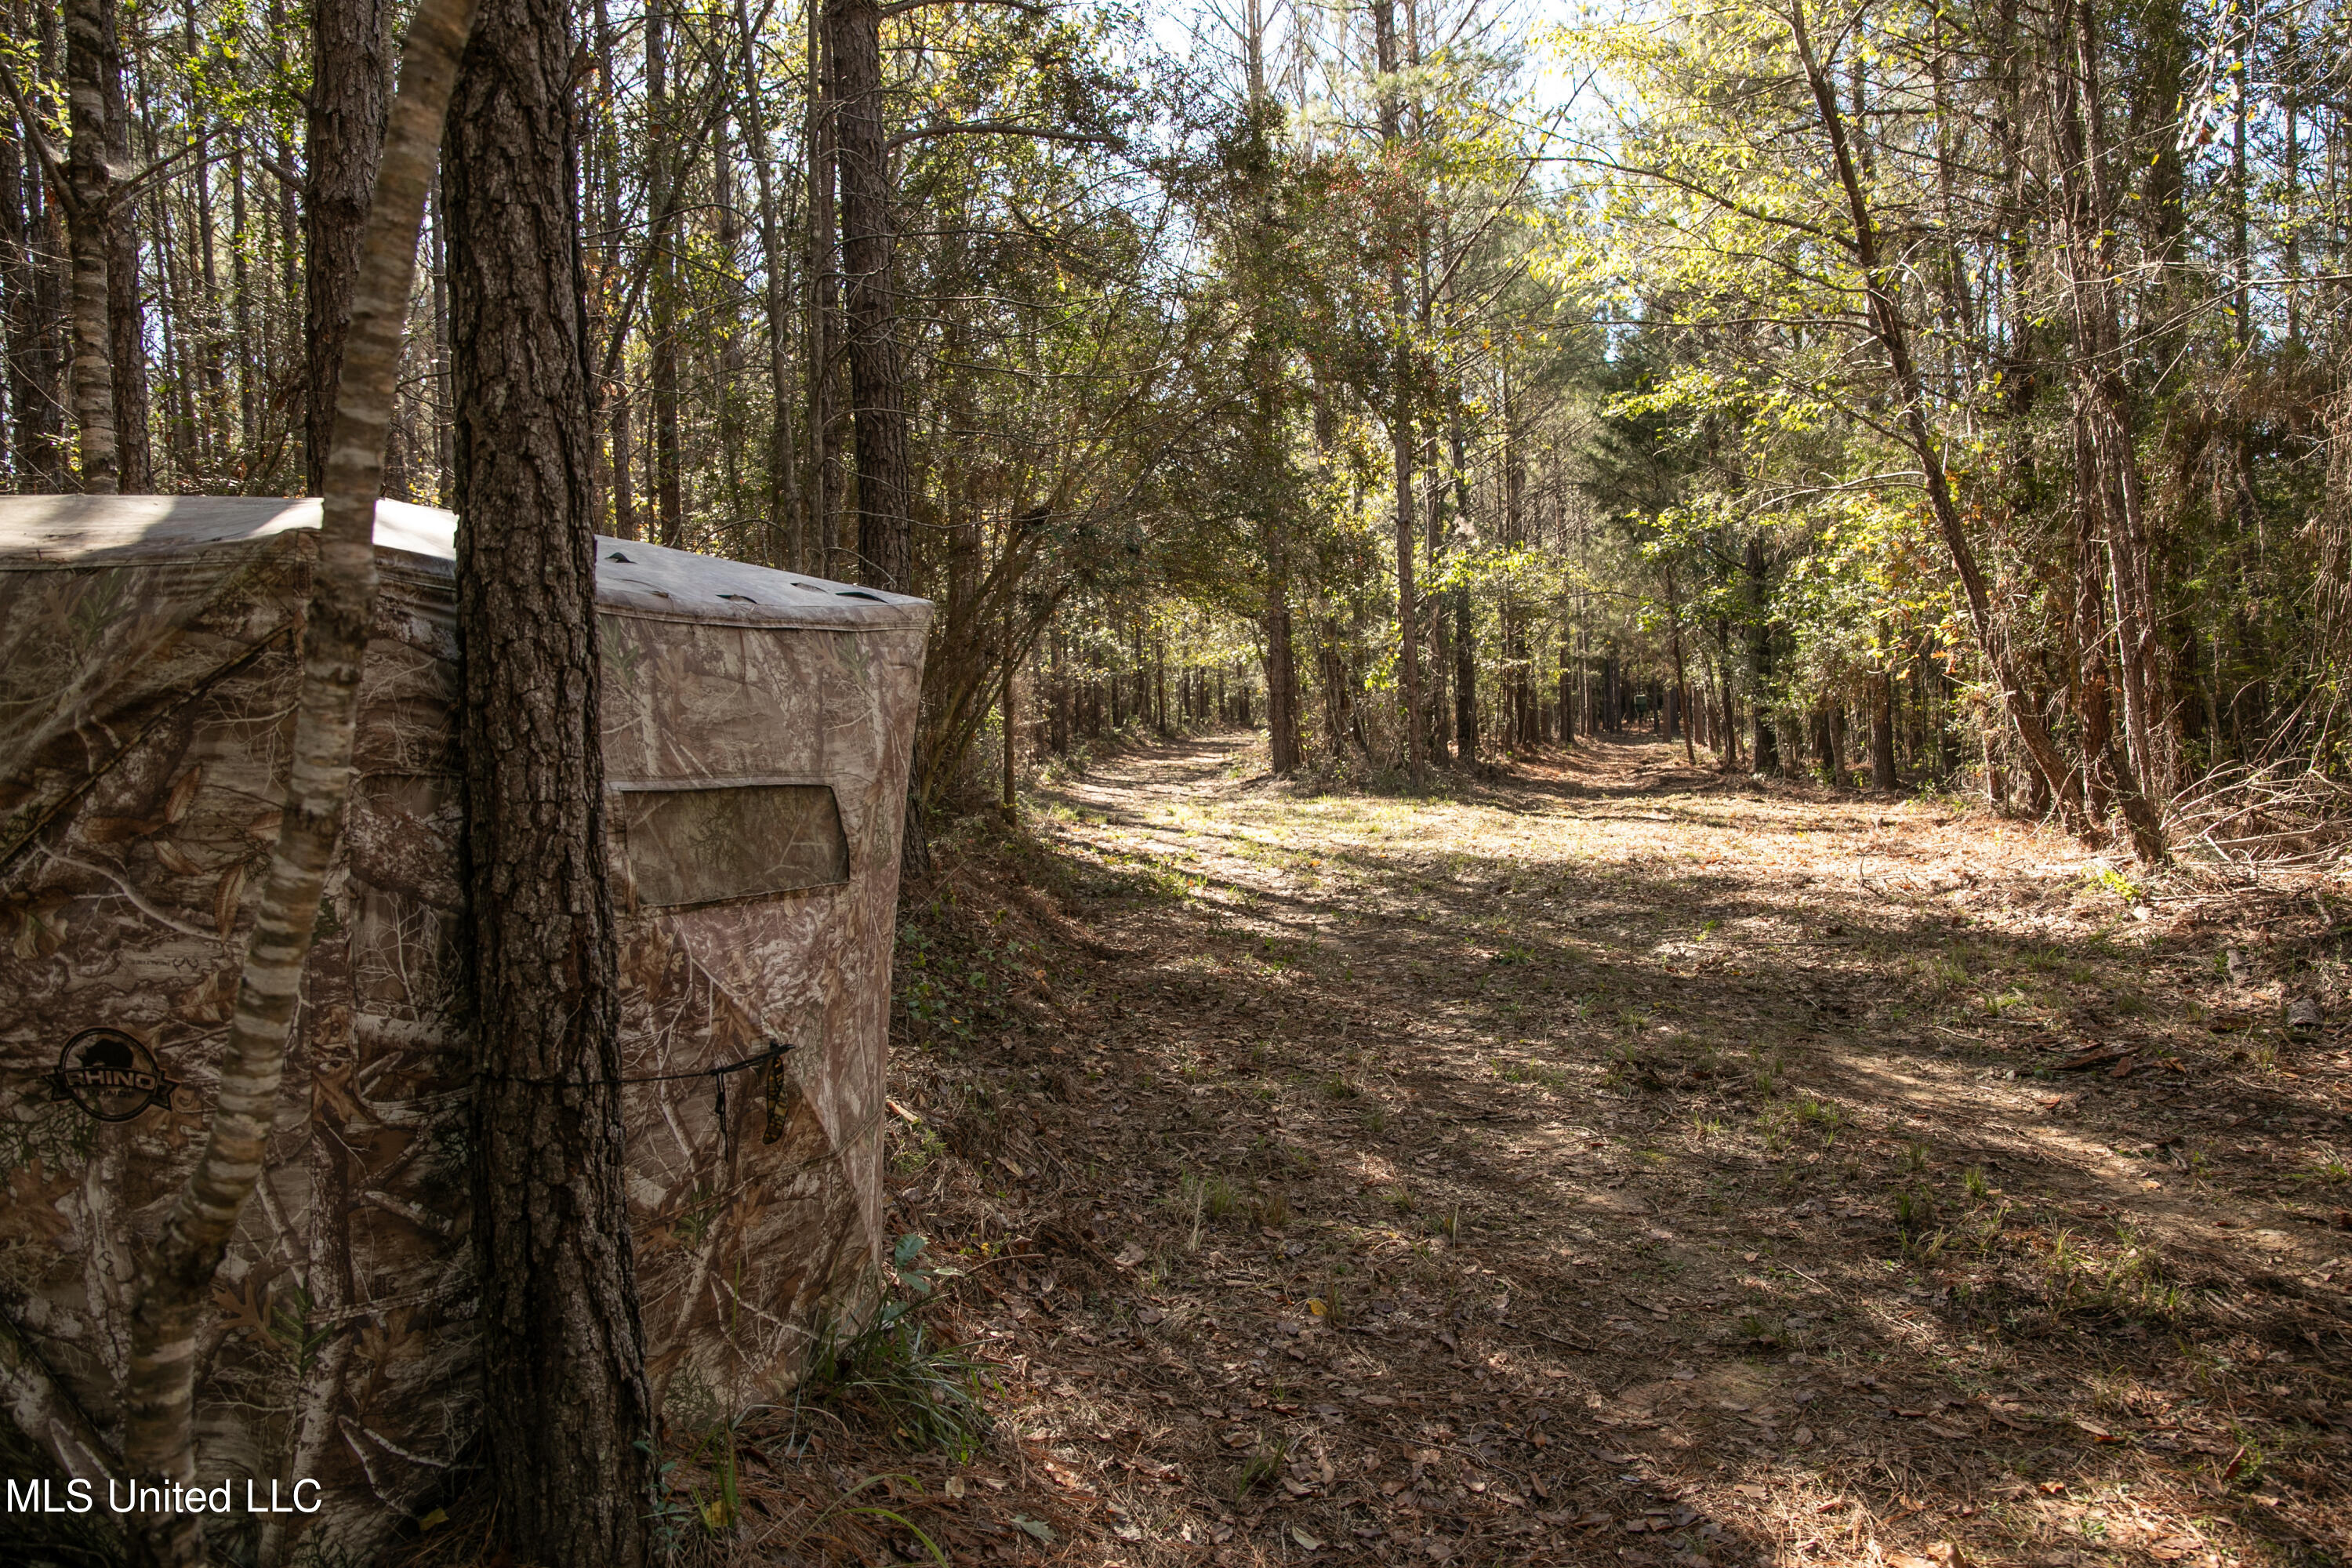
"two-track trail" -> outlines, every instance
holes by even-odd
[[[2337,996],[2335,905],[2314,890],[2145,896],[2063,838],[1951,802],[1874,798],[1696,772],[1664,743],[1589,744],[1429,798],[1280,788],[1238,740],[1128,753],[1040,792],[1020,834],[971,828],[910,898],[901,951],[893,1223],[970,1274],[948,1283],[944,1321],[1001,1367],[1000,1434],[950,1500],[943,1460],[905,1459],[907,1507],[956,1559],[1104,1563],[1865,1563],[1916,1559],[2031,1563],[2342,1562],[2347,1550],[2348,1059],[2337,1035],[2283,1025],[2288,995]]]

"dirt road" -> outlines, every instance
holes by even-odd
[[[911,900],[902,953],[894,1222],[958,1268],[943,1321],[1001,1368],[1000,1435],[950,1500],[944,1460],[905,1460],[929,1496],[904,1503],[956,1558],[1104,1563],[2238,1563],[2342,1562],[2347,1556],[2348,1068],[2341,1037],[2281,1023],[2289,995],[2341,994],[2332,905],[2308,889],[2242,895],[2135,887],[2058,837],[1948,802],[1877,799],[1698,773],[1664,743],[1590,746],[1435,798],[1297,792],[1256,775],[1263,753],[1228,739],[1121,756],[1040,792],[1023,832],[969,831]]]

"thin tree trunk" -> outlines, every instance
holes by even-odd
[[[2074,705],[2079,726],[2086,809],[2092,825],[2105,826],[2114,802],[2110,762],[2113,736],[2111,668],[2107,647],[2103,536],[2105,514],[2098,452],[2089,425],[2089,410],[2078,398],[2072,421],[2075,460],[2075,484],[2072,500],[2074,603],[2071,607],[2076,657]]]
[[[772,417],[769,447],[765,514],[769,541],[768,560],[798,570],[805,570],[797,481],[797,446],[791,416],[793,400],[789,355],[790,318],[788,261],[772,161],[764,105],[760,88],[755,40],[744,0],[734,0],[743,80],[743,122],[757,184],[768,346],[769,385]]]
[[[1018,730],[1015,690],[1018,649],[1014,631],[1014,600],[1008,596],[1005,602],[1003,632],[1001,651],[1002,776],[1001,781],[1000,811],[1007,823],[1017,819],[1016,772]]]
[[[1265,662],[1268,693],[1269,756],[1271,771],[1280,777],[1297,772],[1302,761],[1297,707],[1296,659],[1287,588],[1277,576],[1270,578],[1261,625],[1265,640]]]
[[[613,287],[623,273],[622,153],[614,99],[615,37],[605,0],[595,0],[593,15],[603,100],[597,121],[601,196],[604,238],[600,256],[599,296],[609,303]],[[625,317],[612,321],[605,362],[612,373],[593,391],[608,432],[609,457],[605,467],[612,490],[612,517],[614,536],[625,540],[639,539],[630,395],[624,348],[629,323]]]
[[[1451,594],[1454,620],[1455,752],[1460,763],[1466,765],[1475,761],[1478,731],[1475,619],[1467,584],[1455,587]],[[1466,521],[1471,515],[1465,435],[1458,390],[1450,400],[1447,439],[1451,461],[1454,515]],[[1446,290],[1451,300],[1451,284]]]
[[[1672,652],[1675,663],[1675,693],[1679,710],[1685,715],[1682,722],[1686,764],[1696,767],[1695,741],[1691,731],[1695,727],[1687,717],[1690,685],[1688,680],[1681,629],[1676,577],[1670,565],[1664,572],[1664,584],[1667,595]]]
[[[308,485],[321,494],[335,426],[337,389],[357,266],[385,128],[391,9],[387,0],[311,0],[312,83],[307,98],[304,223],[305,459]]]
[[[423,0],[404,52],[402,86],[362,248],[310,602],[304,622],[302,675],[280,830],[244,961],[207,1142],[142,1267],[132,1310],[131,1351],[123,1394],[126,1467],[135,1479],[186,1483],[195,1479],[192,1421],[197,1324],[209,1307],[209,1287],[265,1163],[268,1135],[278,1115],[285,1048],[350,774],[361,671],[370,629],[375,585],[373,525],[424,201],[462,47],[473,16],[473,0]],[[202,1552],[200,1514],[142,1515],[132,1531],[133,1561],[143,1565],[195,1563]]]
[[[1279,777],[1295,773],[1303,761],[1297,712],[1296,663],[1290,601],[1288,540],[1278,501],[1269,508],[1266,519],[1266,574],[1262,616],[1268,696],[1269,755],[1271,771]],[[1262,366],[1256,413],[1257,449],[1262,458],[1271,456],[1277,423],[1272,393]]]
[[[152,463],[149,429],[149,404],[136,200],[119,185],[133,165],[130,110],[123,89],[121,51],[118,38],[113,51],[100,61],[100,80],[106,119],[108,153],[110,164],[107,218],[109,357],[118,448],[118,489],[122,493],[147,493],[152,489]]]
[[[824,0],[836,103],[836,138],[852,400],[854,413],[860,582],[897,593],[911,591],[912,552],[908,437],[894,295],[891,184],[881,95],[880,12],[877,0]]]
[[[113,194],[103,80],[110,72],[119,72],[119,45],[113,0],[67,0],[64,14],[69,141],[65,182],[58,191],[66,220],[71,279],[71,401],[78,431],[79,482],[83,493],[117,493],[120,469],[109,321],[110,210]]]
[[[1895,752],[1891,676],[1884,668],[1874,675],[1871,684],[1871,762],[1873,789],[1892,794],[1900,788]]]
[[[498,1532],[519,1561],[634,1568],[646,1561],[655,1436],[624,1183],[614,912],[607,879],[590,476],[591,380],[572,200],[575,148],[569,0],[488,0],[458,80],[443,169],[451,287],[459,635],[464,656],[460,735],[467,823],[475,1079],[471,1135],[472,1237],[480,1281],[485,1456],[499,1495]]]
[[[1393,332],[1391,403],[1388,412],[1394,472],[1394,519],[1401,678],[1407,774],[1415,788],[1425,783],[1426,769],[1419,657],[1420,631],[1414,577],[1416,534],[1413,498],[1413,447],[1415,430],[1412,348],[1412,307],[1401,263],[1391,261],[1390,279]],[[1394,149],[1401,141],[1401,102],[1396,78],[1399,61],[1394,0],[1376,0],[1373,7],[1381,141],[1384,148]]]
[[[647,205],[653,223],[646,241],[652,251],[647,349],[650,362],[652,477],[649,489],[656,511],[654,536],[663,545],[678,547],[684,537],[683,459],[680,439],[677,324],[677,226],[672,184],[677,174],[668,138],[675,132],[669,121],[667,27],[663,0],[652,0],[645,11],[647,142]]]
[[[236,362],[239,421],[238,427],[239,471],[236,476],[239,493],[256,493],[261,436],[260,400],[261,368],[250,348],[255,342],[247,223],[245,157],[242,141],[231,138],[227,161],[230,203],[230,308],[235,341],[239,348]]]
[[[837,239],[835,217],[836,164],[835,143],[836,120],[833,67],[820,5],[808,6],[808,72],[811,84],[808,110],[807,325],[808,425],[810,453],[807,534],[817,574],[830,579],[837,575],[838,522],[845,489],[837,444],[835,362],[839,342]]]
[[[63,419],[65,365],[58,327],[63,303],[55,241],[58,214],[39,165],[39,148],[34,134],[19,126],[17,138],[0,151],[13,171],[5,194],[12,222],[5,262],[8,390],[16,488],[21,491],[57,492],[69,488],[71,472]]]
[[[5,420],[0,422],[0,469],[18,478],[19,485],[27,467],[12,441],[24,411],[25,378],[16,359],[20,345],[19,321],[24,297],[30,285],[29,249],[24,172],[16,134],[11,126],[0,126],[0,308],[5,309],[5,333],[0,354],[5,356]]]

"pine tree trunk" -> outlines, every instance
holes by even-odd
[[[1871,685],[1871,767],[1873,790],[1892,793],[1901,788],[1896,762],[1891,677],[1884,668],[1874,676]]]
[[[304,413],[306,475],[312,493],[322,493],[336,418],[336,397],[361,247],[385,132],[391,14],[388,0],[312,0],[310,14],[313,78],[306,110],[303,289],[306,400]]]
[[[1270,767],[1276,775],[1286,775],[1296,772],[1302,763],[1297,697],[1296,659],[1291,615],[1286,590],[1269,587],[1264,624],[1266,649]]]
[[[1752,696],[1750,713],[1750,748],[1753,773],[1772,775],[1780,771],[1776,728],[1771,718],[1770,690],[1774,673],[1773,628],[1769,620],[1767,571],[1760,538],[1752,532],[1746,543],[1743,566],[1749,619],[1747,630],[1748,674]]]
[[[646,1559],[654,1437],[623,1176],[614,913],[607,882],[590,469],[590,378],[573,207],[572,56],[568,0],[489,0],[467,50],[450,115],[442,190],[447,219],[458,531],[458,627],[465,662],[461,723],[476,1061],[472,1134],[473,1238],[480,1278],[485,1453],[499,1496],[498,1529],[512,1556],[524,1561],[635,1568]]]
[[[2097,450],[2086,420],[2088,412],[2078,401],[2073,421],[2075,474],[2072,510],[2073,582],[2072,630],[2075,649],[2075,709],[2079,728],[2087,813],[2093,826],[2105,825],[2114,804],[2111,757],[2113,732],[2111,665],[2107,653],[2104,559],[2105,510]]]
[[[847,342],[855,427],[859,581],[902,594],[911,590],[911,522],[907,427],[894,289],[891,183],[883,113],[877,0],[825,0],[827,37],[837,99],[835,115],[844,270],[847,277]]]
[[[16,132],[11,124],[0,123],[0,309],[5,311],[5,335],[0,335],[0,355],[4,355],[5,417],[0,419],[0,469],[21,479],[26,468],[14,440],[21,416],[24,380],[16,357],[19,342],[17,321],[21,300],[29,284],[23,169]]]
[[[838,454],[835,358],[839,346],[835,132],[837,121],[832,63],[821,6],[808,5],[807,69],[810,81],[807,134],[807,352],[809,458],[806,545],[813,557],[809,569],[830,580],[837,574],[838,518],[845,489]]]
[[[149,404],[136,199],[117,185],[131,170],[131,117],[123,89],[120,43],[100,63],[100,82],[106,117],[108,154],[111,169],[107,227],[109,356],[118,448],[118,489],[122,493],[146,493],[152,489],[152,460],[148,427]]]
[[[1465,766],[1475,763],[1477,755],[1477,706],[1475,629],[1469,590],[1466,585],[1454,587],[1450,596],[1454,621],[1454,655],[1455,662],[1454,683],[1454,738],[1457,761]]]
[[[790,321],[788,260],[775,186],[764,105],[759,87],[755,40],[744,0],[734,0],[744,95],[742,119],[756,179],[763,274],[769,385],[772,419],[769,444],[765,509],[769,562],[796,570],[805,570],[797,482],[797,447],[791,414],[793,399],[789,353]]]
[[[1302,763],[1295,649],[1290,599],[1290,571],[1285,519],[1271,508],[1265,522],[1267,561],[1262,620],[1268,695],[1269,756],[1271,771],[1279,777],[1295,773]],[[1254,431],[1261,460],[1272,458],[1279,426],[1267,366],[1258,366],[1259,386]]]
[[[58,325],[63,312],[56,233],[58,214],[30,146],[13,138],[0,145],[0,197],[7,207],[6,231],[1,234],[0,282],[5,282],[11,458],[18,491],[57,493],[69,488],[71,473],[63,419],[65,363]]]
[[[605,235],[600,256],[599,291],[610,310],[610,291],[626,270],[621,260],[625,237],[621,195],[623,159],[614,98],[616,37],[605,0],[594,0],[593,11],[597,66],[604,95],[595,118],[599,151],[597,187]],[[632,541],[640,537],[635,500],[631,402],[624,352],[629,321],[618,312],[609,326],[600,382],[594,386],[599,417],[604,421],[609,442],[603,468],[611,488],[612,528],[614,537]]]
[[[113,0],[67,0],[64,10],[69,142],[64,201],[70,268],[71,404],[78,430],[79,485],[83,493],[116,494],[120,484],[120,454],[116,429],[110,316],[110,237],[113,186],[104,80],[110,72],[119,73],[120,52]]]
[[[285,1048],[350,775],[360,679],[374,601],[373,518],[425,192],[473,0],[425,0],[415,17],[404,59],[402,89],[364,239],[311,597],[304,621],[302,674],[279,836],[246,952],[207,1142],[142,1266],[133,1299],[129,1368],[123,1389],[125,1466],[136,1479],[188,1482],[195,1478],[192,1424],[196,1333],[210,1306],[210,1285],[266,1161],[268,1140],[278,1114]],[[199,1513],[141,1515],[131,1527],[131,1560],[142,1568],[196,1563],[204,1554]]]
[[[1696,767],[1695,740],[1691,732],[1696,727],[1688,714],[1691,688],[1687,673],[1681,627],[1677,579],[1670,565],[1665,571],[1664,579],[1667,598],[1672,654],[1675,664],[1675,689],[1678,712],[1681,716],[1686,764]]]
[[[1421,681],[1419,609],[1414,579],[1416,534],[1413,490],[1415,424],[1411,350],[1412,302],[1401,264],[1391,261],[1390,281],[1394,333],[1388,416],[1394,469],[1394,522],[1398,627],[1405,763],[1410,780],[1417,788],[1426,781]],[[1373,10],[1381,132],[1383,147],[1393,150],[1401,142],[1401,105],[1398,87],[1399,50],[1394,0],[1375,0]]]
[[[656,515],[652,536],[665,546],[678,547],[684,539],[683,459],[680,427],[677,310],[680,270],[677,252],[680,229],[675,214],[673,136],[668,89],[667,20],[662,0],[651,0],[645,12],[647,207],[653,220],[646,242],[652,250],[647,343],[650,374],[652,477],[649,490]]]

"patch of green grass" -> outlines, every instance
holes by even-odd
[[[1998,1018],[2015,1009],[2031,1005],[2032,1001],[2021,988],[2013,986],[1996,994],[1988,994],[1981,1000],[1982,1008],[1989,1016]]]
[[[1269,1440],[1261,1440],[1244,1464],[1235,1479],[1235,1500],[1240,1500],[1258,1487],[1270,1484],[1277,1479],[1288,1451],[1288,1440],[1278,1436]]]
[[[2309,1172],[2299,1173],[2298,1179],[2338,1185],[2352,1182],[2352,1165],[2340,1156],[2330,1154],[2324,1154],[2316,1158],[2314,1168]]]
[[[1833,1145],[1843,1121],[1843,1111],[1835,1103],[1807,1096],[1796,1103],[1793,1111],[1798,1123],[1813,1131],[1825,1149]]]
[[[957,1345],[934,1338],[914,1308],[893,1302],[861,1331],[837,1340],[821,1331],[794,1398],[799,1405],[823,1407],[835,1415],[908,1449],[942,1451],[962,1463],[977,1456],[993,1428],[982,1400],[996,1388],[988,1368]]]
[[[1167,1205],[1189,1221],[1196,1217],[1210,1223],[1223,1223],[1241,1212],[1245,1200],[1241,1189],[1226,1175],[1214,1172],[1201,1173],[1187,1171],[1180,1175],[1176,1190],[1166,1198]]]
[[[1907,1241],[1916,1241],[1926,1234],[1935,1224],[1936,1211],[1932,1194],[1920,1188],[1906,1188],[1896,1192],[1894,1204],[1894,1216],[1898,1229]]]
[[[1497,1058],[1493,1065],[1496,1075],[1505,1082],[1537,1086],[1556,1093],[1568,1093],[1575,1081],[1568,1072],[1538,1063],[1507,1061]]]

